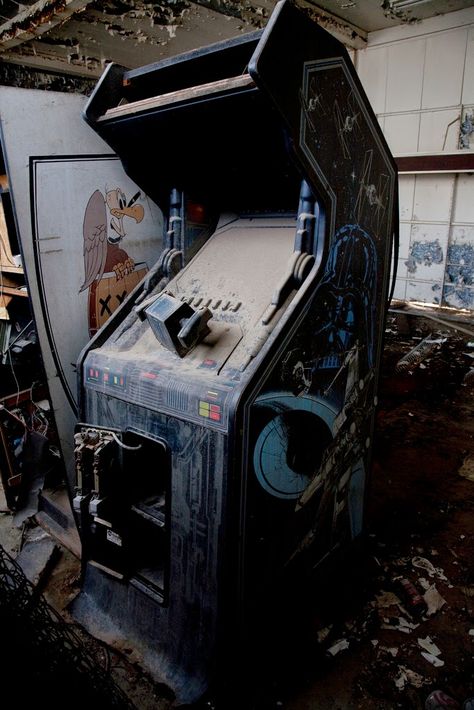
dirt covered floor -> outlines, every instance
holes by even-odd
[[[474,378],[468,374],[474,363],[474,337],[421,316],[392,311],[389,315],[379,397],[373,468],[366,518],[366,530],[356,549],[321,572],[304,596],[311,609],[289,637],[283,654],[261,659],[252,682],[246,685],[242,676],[236,680],[236,686],[205,699],[195,707],[204,710],[277,710],[388,710],[392,708],[422,709],[430,691],[440,688],[459,702],[474,695]],[[100,644],[79,629],[67,612],[67,605],[79,589],[79,564],[64,548],[41,585],[47,599],[75,629],[98,662],[140,710],[172,708],[172,697],[164,687],[153,683],[143,670],[132,649]],[[428,336],[433,340],[422,358],[397,367],[399,360]],[[2,539],[7,525],[4,516],[0,528]],[[10,551],[20,544],[18,530]],[[273,632],[278,636],[279,618],[275,618]]]
[[[419,317],[390,313],[380,386],[373,467],[366,521],[366,532],[357,553],[323,583],[315,632],[320,642],[301,684],[280,697],[284,707],[293,710],[422,708],[430,692],[439,688],[461,703],[474,694],[474,378],[469,375],[474,356],[474,338]],[[404,369],[396,366],[400,359],[425,338],[441,341],[430,346],[428,356]]]

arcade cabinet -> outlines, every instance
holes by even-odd
[[[83,543],[83,584],[73,612],[94,633],[128,639],[155,677],[171,685],[181,703],[197,699],[224,665],[228,650],[244,634],[248,640],[269,594],[278,595],[278,581],[298,567],[310,569],[361,533],[396,215],[396,167],[345,48],[291,2],[278,3],[266,29],[130,71],[116,65],[109,66],[88,103],[84,118],[120,157],[128,174],[167,214],[166,248],[152,271],[82,352],[79,364],[80,418],[75,437],[77,484],[74,501]]]

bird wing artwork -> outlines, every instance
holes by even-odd
[[[79,293],[88,289],[88,317],[90,338],[102,326],[144,276],[148,268],[145,262],[137,263],[120,244],[127,235],[126,218],[138,224],[143,220],[145,212],[143,205],[137,202],[141,195],[140,191],[136,192],[128,202],[125,193],[117,186],[102,193],[98,188],[93,192],[87,203],[84,215],[83,228],[84,280]]]
[[[104,272],[107,255],[107,210],[103,195],[98,189],[91,196],[88,202],[85,212],[83,226],[84,248],[84,271],[85,275],[84,280],[79,292],[83,291],[91,285],[97,277],[100,279]]]

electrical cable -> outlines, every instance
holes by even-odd
[[[117,436],[114,432],[111,432],[113,438],[120,447],[124,449],[133,451],[138,450],[142,448],[142,444],[140,444],[136,446],[132,446],[124,444]]]

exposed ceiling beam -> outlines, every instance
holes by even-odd
[[[89,4],[89,0],[39,0],[34,4],[29,6],[10,20],[0,25],[0,52],[3,52],[15,46],[31,40],[65,21],[74,13],[81,11]]]
[[[13,52],[5,52],[2,56],[2,62],[10,64],[17,65],[21,67],[27,67],[36,71],[56,74],[58,73],[72,76],[97,80],[103,73],[104,67],[96,64],[89,64],[85,63],[77,64],[69,63],[61,56],[54,57],[54,56],[17,54]]]

